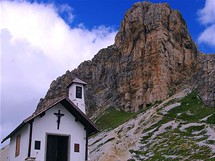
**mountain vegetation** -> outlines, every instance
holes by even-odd
[[[215,108],[209,108],[203,104],[202,100],[198,97],[196,92],[192,92],[188,89],[179,93],[160,103],[153,106],[144,112],[134,115],[133,118],[127,117],[131,120],[125,122],[116,128],[112,129],[112,124],[102,132],[90,139],[90,158],[93,160],[105,160],[109,161],[116,160],[128,161],[157,160],[188,160],[194,160],[213,161],[215,158],[215,134],[214,130],[215,126]],[[103,115],[103,121],[107,117],[109,120],[109,116]]]

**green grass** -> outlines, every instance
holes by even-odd
[[[143,156],[147,156],[151,153],[153,153],[153,155],[147,158],[149,159],[146,159],[150,161],[156,160],[160,161],[162,160],[166,161],[171,160],[177,161],[175,160],[182,160],[185,156],[189,160],[203,159],[208,159],[213,155],[209,147],[203,146],[199,146],[196,144],[196,140],[191,136],[187,135],[187,134],[182,132],[177,129],[173,129],[175,130],[168,131],[161,134],[155,137],[153,142],[152,143],[148,143],[148,141],[146,137],[144,143],[142,139],[142,144],[147,144],[147,145],[143,147],[147,147],[144,151],[143,149],[145,148],[141,148],[138,150],[133,150],[129,151],[132,153],[133,158],[140,159],[142,155]],[[163,156],[175,156],[175,158],[168,158]]]
[[[119,126],[120,125],[127,121],[131,118],[132,118],[137,114],[133,113],[127,112],[120,110],[116,110],[116,109],[112,107],[113,108],[110,108],[103,112],[100,117],[95,120],[95,124],[99,127],[100,130],[105,130],[109,129],[109,130]]]
[[[200,131],[204,129],[205,127],[205,125],[200,125],[202,126],[192,126],[185,129],[186,133],[185,131],[186,135],[192,135],[192,133],[196,131]]]
[[[215,111],[211,116],[207,118],[206,122],[210,124],[215,124]]]
[[[185,160],[202,160],[211,161],[215,158],[211,158],[214,154],[209,147],[205,146],[200,146],[196,143],[202,141],[207,141],[207,144],[213,145],[215,142],[214,140],[206,140],[209,138],[206,134],[205,127],[211,124],[215,124],[215,108],[209,108],[204,105],[201,99],[199,99],[195,91],[180,100],[173,100],[167,104],[172,104],[177,102],[181,102],[181,106],[173,108],[164,115],[162,119],[153,125],[148,128],[143,130],[143,134],[150,130],[155,129],[154,130],[141,138],[142,147],[134,150],[129,150],[133,157],[128,161],[139,160],[143,157],[148,157],[147,161],[161,160],[168,161],[172,160],[176,161]],[[109,108],[100,115],[95,121],[96,125],[102,130],[108,130],[113,129],[117,127],[132,118],[138,117],[136,113],[131,113],[120,110],[116,110],[115,108]],[[174,129],[170,126],[166,127],[165,131],[161,133],[156,136],[151,140],[152,135],[164,124],[173,120],[179,123],[178,127]],[[187,124],[189,123],[199,123],[199,124],[188,127],[181,131],[180,128],[183,124]],[[116,138],[111,138],[104,143],[106,143]]]
[[[214,155],[209,147],[205,146],[200,146],[196,143],[204,140],[209,144],[214,144],[215,140],[206,140],[209,137],[205,135],[206,131],[204,130],[206,125],[203,123],[210,124],[215,124],[215,108],[210,108],[206,107],[203,103],[198,97],[196,92],[192,92],[192,93],[188,95],[181,100],[173,100],[170,104],[177,102],[181,102],[181,106],[174,108],[164,115],[162,119],[147,129],[143,130],[143,134],[150,130],[155,129],[147,135],[142,137],[141,142],[143,146],[137,150],[130,150],[132,155],[132,159],[141,159],[141,156],[148,157],[147,160],[151,161],[158,160],[158,161],[162,160],[166,161],[171,160],[177,161],[178,160],[183,160],[184,158],[188,158],[184,160],[207,160],[209,161],[215,159],[210,157]],[[151,140],[151,136],[164,124],[172,120],[174,120],[180,123],[178,127],[174,129],[167,127],[164,132],[161,133]],[[188,127],[182,131],[179,129],[182,124],[187,124],[190,123],[201,123],[198,125]],[[176,158],[171,158],[172,155]],[[196,136],[201,136],[199,138]]]
[[[213,115],[211,117],[207,119],[207,123],[209,123],[214,124],[215,122],[214,120],[215,116],[215,108],[209,108],[205,106],[204,105],[202,101],[202,100],[199,99],[196,92],[195,91],[193,92],[181,100],[181,106],[175,108],[169,111],[167,115],[165,115],[166,117],[175,118],[186,121],[187,122],[194,122],[198,121],[211,114]],[[188,110],[190,114],[191,112],[191,115],[188,114]],[[180,115],[176,115],[179,113],[181,113]]]

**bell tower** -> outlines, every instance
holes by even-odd
[[[76,77],[68,86],[69,92],[69,99],[85,114],[86,114],[85,107],[84,92],[84,87],[87,83],[81,80]]]

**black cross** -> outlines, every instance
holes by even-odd
[[[60,121],[61,117],[65,115],[61,113],[60,114],[60,110],[58,110],[58,113],[55,113],[53,114],[57,116],[57,129],[59,129]]]

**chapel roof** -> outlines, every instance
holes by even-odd
[[[65,97],[66,98],[63,98],[49,106],[37,111],[37,110],[30,116],[27,118],[15,129],[7,136],[3,139],[1,143],[2,143],[8,139],[13,135],[20,129],[25,125],[28,123],[29,123],[33,122],[34,118],[39,117],[37,116],[41,116],[46,113],[45,112],[53,107],[58,104],[62,104],[75,118],[76,121],[78,121],[83,124],[85,128],[88,132],[88,135],[92,135],[100,131],[98,129],[95,125],[78,107],[71,101],[70,102],[69,98]]]
[[[76,77],[67,87],[68,88],[69,87],[74,83],[85,85],[87,85],[87,83],[81,80]]]

